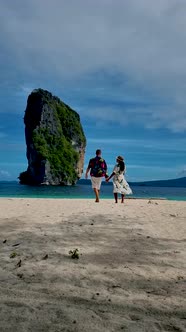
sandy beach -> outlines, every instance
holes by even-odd
[[[127,199],[124,204],[115,204],[113,200],[102,200],[96,204],[94,200],[40,199],[16,199],[0,198],[0,332],[25,332],[29,331],[72,332],[92,332],[127,331],[131,332],[186,331],[186,202],[158,200]],[[69,251],[79,248],[79,259],[72,259]]]

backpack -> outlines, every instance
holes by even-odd
[[[89,167],[91,168],[90,175],[96,177],[100,177],[107,176],[107,167],[106,163],[104,159],[100,157],[94,157],[96,158],[92,158],[89,163]]]

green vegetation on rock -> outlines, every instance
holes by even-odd
[[[37,90],[34,90],[28,98],[27,108],[25,114],[24,120],[26,128],[27,158],[29,158],[31,153],[33,158],[30,158],[32,162],[31,166],[37,168],[36,172],[38,175],[38,168],[42,165],[48,162],[50,166],[50,176],[52,177],[53,181],[62,184],[73,184],[78,180],[77,169],[77,165],[79,161],[80,153],[85,150],[86,140],[80,121],[79,115],[67,105],[61,101],[58,97],[53,96],[50,92],[40,89]],[[20,180],[24,182],[28,175],[24,172],[20,174]]]

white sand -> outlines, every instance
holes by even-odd
[[[138,332],[171,331],[186,331],[186,202],[179,202],[160,200],[126,200],[124,204],[116,204],[111,200],[102,200],[96,204],[94,200],[38,199],[0,199],[0,332],[54,331],[85,332],[134,331]],[[79,260],[72,259],[69,254],[69,250],[79,248],[80,254]],[[9,258],[13,252],[17,253],[14,258]],[[43,259],[47,254],[49,258]]]

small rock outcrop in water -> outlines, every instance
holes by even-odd
[[[20,173],[19,178],[21,184],[37,185],[41,184],[56,185],[70,185],[75,184],[77,180],[81,177],[83,170],[85,149],[86,145],[86,140],[80,121],[79,115],[67,105],[61,101],[58,97],[53,96],[50,92],[40,89],[36,89],[30,94],[27,101],[27,105],[24,118],[25,128],[25,136],[27,149],[28,169],[24,172]]]

